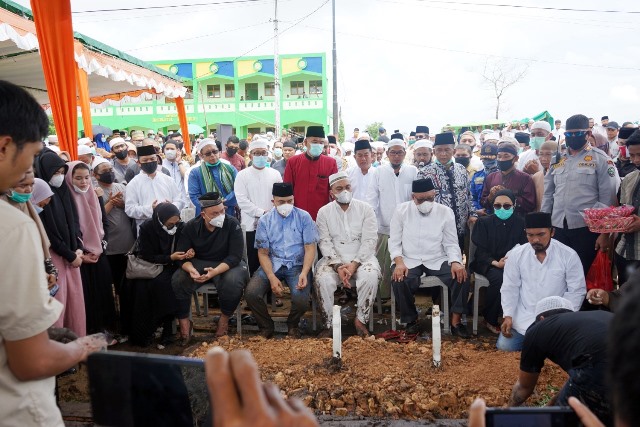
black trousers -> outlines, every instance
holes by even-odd
[[[486,277],[490,284],[486,289],[484,304],[483,317],[485,321],[496,327],[499,327],[498,322],[498,318],[502,316],[501,295],[500,291],[503,281],[503,276],[504,270],[492,267],[486,272],[485,278]]]
[[[392,289],[400,311],[402,323],[410,323],[416,321],[418,317],[414,296],[420,285],[420,278],[424,272],[428,276],[436,276],[447,286],[450,296],[450,313],[466,313],[466,308],[469,292],[469,282],[467,280],[461,284],[451,277],[451,267],[445,261],[439,270],[432,270],[421,265],[409,270],[405,279],[397,282],[392,281]],[[395,268],[395,264],[391,266],[392,272]]]
[[[591,232],[587,227],[572,229],[555,227],[555,231],[554,238],[560,242],[570,247],[577,252],[583,267],[584,275],[586,276],[596,256],[595,244],[599,234]]]
[[[247,256],[248,260],[248,266],[250,275],[253,276],[256,270],[260,267],[258,255],[258,250],[254,248],[255,243],[255,239],[256,231],[247,231],[246,234]]]
[[[616,253],[614,260],[618,274],[618,286],[620,286],[626,282],[631,274],[640,267],[640,261],[634,260],[627,260],[621,256]]]
[[[113,283],[115,288],[115,292],[119,295],[123,280],[125,279],[125,276],[127,264],[127,259],[126,254],[116,254],[112,255],[106,255],[111,269]]]

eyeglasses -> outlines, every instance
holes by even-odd
[[[426,139],[426,136],[420,135],[416,135],[415,138],[416,140],[425,139]]]
[[[388,151],[388,155],[391,156],[400,156],[406,153],[405,152],[405,151]]]
[[[494,203],[493,206],[494,210],[497,210],[503,208],[506,210],[510,210],[513,206],[513,204],[507,203],[502,204],[498,203]]]
[[[212,155],[216,155],[220,152],[217,150],[213,150],[206,153],[203,152],[202,154],[204,157],[208,157]]]
[[[564,132],[565,137],[580,137],[585,135],[589,132],[585,130],[580,130],[578,131],[570,131]]]

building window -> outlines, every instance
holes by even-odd
[[[289,132],[291,135],[295,135],[296,137],[305,135],[305,126],[299,127],[294,126],[289,128]]]
[[[267,96],[275,96],[275,82],[265,82],[264,85],[264,95]]]
[[[322,82],[323,81],[320,80],[316,81],[311,81],[309,82],[310,92],[308,92],[312,95],[320,95],[323,93],[322,90]]]
[[[304,93],[304,81],[291,81],[290,84],[291,91],[291,95],[303,95]]]
[[[258,83],[246,83],[245,86],[245,100],[249,101],[254,100],[258,100]]]
[[[225,98],[234,98],[235,96],[235,89],[234,84],[225,84]]]
[[[220,98],[220,86],[219,84],[217,85],[207,85],[207,97],[210,98]]]
[[[247,130],[249,134],[253,135],[260,134],[261,132],[261,128],[248,128]]]

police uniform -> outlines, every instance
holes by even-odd
[[[586,275],[596,255],[595,244],[599,234],[590,232],[585,223],[581,213],[584,209],[593,208],[598,202],[610,207],[614,203],[616,195],[616,174],[614,162],[602,151],[587,144],[585,148],[575,155],[563,154],[558,161],[551,166],[544,179],[544,193],[541,211],[552,214],[552,223],[555,228],[555,238],[573,249],[578,253]]]

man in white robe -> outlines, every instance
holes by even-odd
[[[497,348],[504,351],[522,351],[525,332],[535,320],[535,308],[538,301],[549,296],[559,296],[571,301],[576,311],[580,309],[586,294],[586,285],[582,265],[577,253],[569,247],[552,238],[554,230],[549,212],[528,213],[525,218],[526,233],[529,244],[514,248],[507,254],[501,291],[501,298],[504,320],[501,327],[501,333],[498,339]]]
[[[372,168],[372,164],[374,156],[372,148],[368,140],[360,140],[355,143],[354,155],[357,165],[348,169],[347,172],[351,185],[354,199],[366,201],[368,190],[373,180],[373,176],[376,172],[376,168]]]
[[[376,255],[381,267],[382,275],[379,293],[380,298],[385,299],[390,297],[391,264],[388,246],[391,219],[397,206],[411,199],[411,186],[417,175],[417,167],[403,163],[406,156],[406,144],[404,140],[394,137],[388,144],[387,150],[388,162],[378,167],[368,190],[367,201],[374,210],[378,221],[378,241],[376,249]]]
[[[137,174],[128,184],[127,188],[125,202],[125,213],[131,218],[135,219],[138,228],[145,220],[152,218],[153,210],[157,204],[165,202],[172,203],[181,211],[186,205],[186,199],[183,193],[172,178],[158,171],[157,155],[152,145],[137,147],[138,159],[142,173]]]
[[[326,329],[321,332],[321,336],[330,336],[335,292],[340,285],[350,289],[354,281],[358,296],[356,317],[354,323],[358,336],[369,336],[366,326],[375,300],[380,272],[380,267],[375,255],[377,236],[377,221],[373,209],[365,202],[353,198],[349,179],[345,172],[339,172],[330,176],[329,180],[331,197],[335,200],[319,209],[316,221],[319,232],[319,246],[323,256],[316,265],[315,282],[315,292],[322,311]]]

